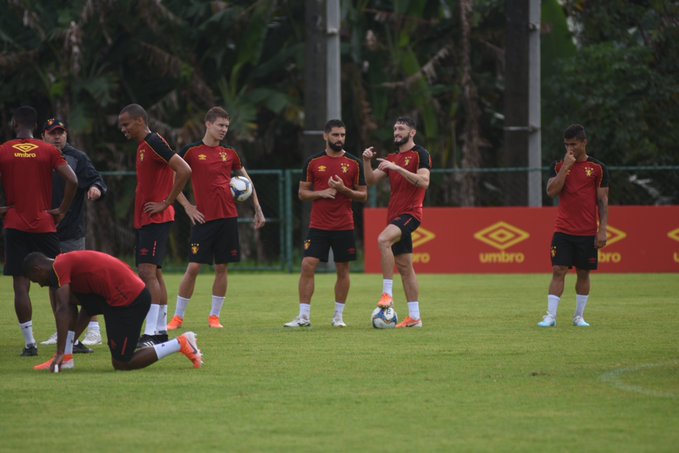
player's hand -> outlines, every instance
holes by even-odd
[[[264,226],[266,222],[265,217],[261,209],[255,209],[254,220],[254,227],[255,229],[259,229],[263,227]]]
[[[369,147],[364,150],[362,154],[362,157],[364,161],[369,161],[375,157],[377,153],[373,152],[374,147]]]
[[[101,191],[98,187],[93,185],[89,189],[87,193],[87,197],[89,201],[94,201],[98,200],[101,196]]]
[[[144,206],[144,212],[150,215],[152,215],[160,213],[165,210],[169,206],[164,199],[162,202],[147,202]]]
[[[597,233],[596,242],[596,248],[603,248],[607,243],[607,234],[605,229],[602,230],[604,231],[600,231]]]
[[[334,189],[338,192],[341,192],[345,187],[343,180],[338,176],[337,175],[333,175],[329,178],[328,183],[329,187]]]
[[[576,160],[573,151],[569,150],[565,154],[563,162],[564,162],[564,166],[569,169],[575,164]]]
[[[378,169],[382,171],[393,170],[398,170],[398,166],[392,162],[386,159],[382,158],[378,158],[377,161],[379,162]]]
[[[185,207],[185,211],[190,220],[193,225],[197,224],[195,223],[203,224],[205,221],[204,215],[199,211],[195,205],[190,204]]]
[[[64,355],[63,353],[61,354],[57,353],[54,358],[50,366],[50,372],[54,373],[58,373],[61,371],[62,365],[64,359]]]
[[[337,190],[333,188],[329,188],[316,192],[319,194],[320,198],[329,199],[334,199],[337,193]]]
[[[59,208],[55,208],[48,211],[47,212],[51,215],[52,215],[54,219],[55,225],[58,225],[63,219],[65,215]]]

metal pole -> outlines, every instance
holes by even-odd
[[[326,51],[327,55],[326,64],[327,72],[326,103],[327,114],[325,119],[341,119],[342,111],[341,93],[340,48],[340,0],[326,0],[326,32],[327,36],[326,43]]]
[[[528,165],[530,169],[527,176],[528,180],[528,207],[542,207],[542,181],[541,172],[534,169],[542,167],[541,148],[541,112],[540,108],[541,102],[540,51],[541,11],[541,0],[530,0],[529,13],[529,50],[528,54],[529,66],[529,98],[528,121],[529,126],[528,149]]]

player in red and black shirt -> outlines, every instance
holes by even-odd
[[[30,280],[53,289],[56,303],[54,312],[57,328],[57,350],[55,356],[42,364],[35,366],[35,370],[49,370],[53,372],[74,367],[72,351],[74,339],[85,329],[91,316],[102,314],[105,320],[109,348],[111,352],[113,368],[117,370],[132,370],[146,367],[172,353],[181,352],[199,369],[202,364],[202,357],[193,332],[188,332],[178,338],[135,351],[141,328],[151,303],[151,296],[144,283],[128,265],[114,257],[97,251],[76,251],[58,255],[54,260],[39,252],[28,254],[23,263],[23,273]],[[79,315],[76,305],[82,305]]]
[[[332,322],[333,327],[345,327],[343,313],[350,285],[349,262],[356,260],[356,247],[354,235],[353,201],[365,202],[367,198],[367,188],[361,164],[357,158],[343,150],[346,134],[346,128],[342,120],[334,119],[327,122],[324,129],[325,150],[309,157],[305,163],[298,193],[301,201],[312,201],[311,219],[308,233],[304,246],[304,254],[299,284],[299,316],[283,326],[293,328],[310,326],[310,306],[314,288],[314,275],[319,262],[327,262],[331,247],[336,266],[337,278],[335,288],[335,311]]]
[[[537,324],[541,327],[552,327],[556,325],[557,312],[560,299],[564,289],[565,276],[570,268],[575,266],[577,275],[576,286],[576,310],[573,320],[574,325],[580,327],[590,326],[584,319],[584,311],[587,304],[590,290],[590,271],[597,269],[598,259],[598,249],[606,246],[608,215],[608,173],[604,164],[588,155],[586,133],[583,126],[575,124],[568,127],[564,133],[564,142],[566,153],[562,161],[553,163],[547,186],[547,194],[552,198],[559,196],[559,206],[551,248],[552,269],[553,273],[548,295],[548,310],[542,321]]]
[[[394,263],[398,266],[408,303],[409,315],[404,321],[398,324],[396,328],[413,327],[422,327],[419,308],[419,288],[412,261],[412,234],[419,226],[422,220],[422,208],[426,190],[429,185],[432,164],[430,155],[425,149],[415,143],[416,125],[413,119],[408,117],[398,117],[394,125],[394,143],[398,148],[398,152],[391,154],[385,159],[378,158],[379,164],[377,169],[372,170],[371,161],[376,155],[371,146],[363,152],[363,163],[368,185],[373,185],[388,176],[391,188],[391,194],[388,210],[387,226],[378,237],[378,244],[381,254],[383,277],[383,293],[378,303],[379,307],[386,308],[393,305],[393,273]]]
[[[32,306],[29,294],[30,281],[22,275],[22,262],[26,255],[34,251],[40,251],[52,257],[59,253],[59,242],[56,226],[64,217],[70,206],[77,188],[77,177],[57,148],[33,137],[33,131],[37,124],[37,114],[34,108],[29,106],[23,106],[16,109],[13,113],[12,125],[15,130],[17,139],[8,141],[0,145],[0,174],[6,205],[0,208],[0,216],[4,217],[4,236],[5,258],[4,275],[12,275],[13,282],[15,310],[25,343],[21,356],[36,356],[38,352],[32,328]],[[58,208],[52,209],[52,174],[55,170],[65,181],[64,197]]]
[[[136,230],[136,262],[141,279],[145,282],[151,294],[151,306],[148,313],[144,334],[140,339],[139,346],[147,346],[167,340],[167,290],[161,272],[162,262],[166,252],[170,227],[174,220],[174,208],[172,204],[190,178],[191,170],[187,163],[178,155],[174,153],[168,144],[159,134],[149,131],[147,112],[139,104],[130,104],[122,109],[118,117],[120,129],[127,138],[138,142],[136,159],[137,184],[135,197],[134,226]]]
[[[223,328],[220,317],[227,290],[228,263],[240,261],[240,248],[238,232],[238,212],[230,187],[230,181],[233,174],[241,174],[250,179],[237,152],[232,148],[221,146],[230,125],[230,114],[220,107],[213,107],[207,112],[204,120],[206,131],[201,142],[188,145],[179,153],[192,169],[191,181],[196,205],[191,204],[183,194],[178,195],[178,202],[183,206],[193,225],[191,232],[190,246],[187,269],[179,286],[175,313],[168,326],[168,331],[181,327],[202,264],[215,264],[215,277],[212,289],[212,307],[208,319],[208,326],[214,328]],[[252,199],[254,208],[254,226],[257,230],[265,225],[265,219],[253,185]]]

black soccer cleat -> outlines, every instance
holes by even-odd
[[[30,343],[32,344],[26,345],[21,354],[22,357],[37,356],[38,354],[38,349],[36,344],[34,343]]]
[[[95,350],[86,347],[83,343],[78,340],[77,339],[74,343],[73,348],[73,352],[74,354],[83,353],[93,353],[94,351]]]
[[[150,335],[144,334],[139,338],[136,348],[139,349],[151,347],[155,344],[154,341],[154,335]]]
[[[162,331],[157,334],[153,336],[153,340],[154,344],[160,344],[169,340],[168,336],[167,331]]]

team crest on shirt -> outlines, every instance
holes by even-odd
[[[344,163],[340,164],[343,173],[348,173],[350,168],[348,164],[347,163]]]
[[[306,240],[304,243],[304,250],[308,250],[310,248],[311,244],[311,240]]]
[[[142,161],[144,160],[144,152],[146,152],[142,149],[141,151],[140,149],[139,156],[139,160]]]
[[[318,171],[320,172],[324,172],[328,169],[327,168],[325,165],[320,165],[318,168]]]
[[[228,155],[227,157],[227,153],[222,151],[223,152],[219,152],[219,155],[222,161],[227,161]]]
[[[199,243],[192,243],[190,247],[191,248],[191,252],[193,255],[197,255],[199,251]]]
[[[592,176],[594,169],[591,167],[585,167],[585,172],[588,177]]]
[[[411,159],[411,157],[406,157],[405,159],[404,168],[409,166]]]
[[[205,154],[199,154],[198,157],[198,159],[202,161],[207,160],[207,155]]]

